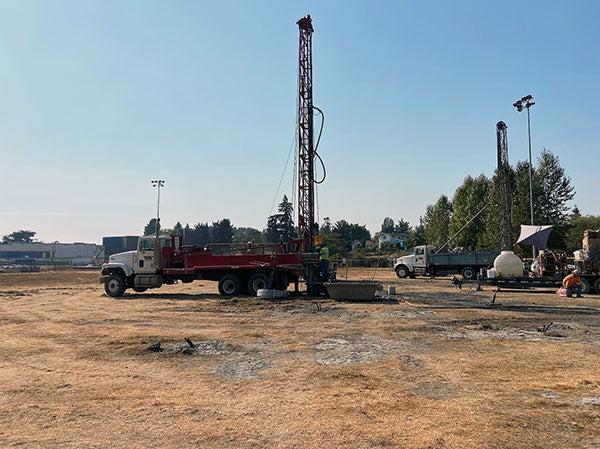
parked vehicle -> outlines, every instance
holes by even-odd
[[[493,264],[495,257],[500,253],[497,251],[463,251],[436,253],[433,246],[425,245],[415,247],[413,254],[399,257],[395,260],[394,269],[398,277],[402,278],[413,277],[421,275],[461,274],[464,279],[471,280],[476,278],[478,271],[482,268],[488,268]]]
[[[318,253],[301,253],[301,240],[275,244],[210,244],[205,247],[191,246],[181,246],[181,239],[177,236],[160,236],[160,251],[155,251],[156,236],[144,236],[139,239],[137,250],[110,255],[109,262],[103,265],[100,280],[104,285],[107,295],[114,297],[122,296],[127,289],[132,289],[136,292],[143,292],[150,288],[157,288],[165,284],[173,284],[178,281],[190,283],[198,279],[202,279],[218,281],[218,288],[221,295],[232,296],[243,294],[256,295],[259,289],[272,288],[286,290],[291,282],[297,286],[300,278],[307,279],[307,273],[316,272],[319,260]],[[159,260],[155,260],[155,254],[160,254]]]

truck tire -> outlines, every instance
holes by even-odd
[[[590,283],[587,279],[583,278],[581,278],[582,286],[581,292],[582,294],[586,294],[590,293],[591,289],[591,287]]]
[[[148,290],[146,289],[148,288],[142,287],[133,287],[133,290],[138,293],[142,293]]]
[[[219,293],[223,296],[235,296],[240,294],[242,287],[240,277],[232,274],[228,274],[221,277],[218,285]]]
[[[594,283],[594,290],[596,294],[600,294],[600,278],[598,278]]]
[[[407,266],[404,265],[400,265],[395,268],[396,275],[400,278],[406,278],[410,276],[410,271]]]
[[[126,289],[125,279],[121,276],[117,274],[111,274],[104,285],[106,294],[111,297],[121,297],[124,293]]]
[[[257,296],[257,292],[261,289],[265,289],[269,288],[269,279],[267,275],[263,273],[255,273],[248,279],[247,286],[248,294],[251,296]]]
[[[461,272],[463,279],[468,280],[472,280],[476,278],[476,271],[471,267],[465,267]]]

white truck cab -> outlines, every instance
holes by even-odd
[[[429,275],[431,276],[453,274],[461,274],[464,279],[469,280],[475,279],[479,270],[486,268],[492,265],[495,258],[500,252],[493,250],[481,250],[477,251],[469,250],[457,249],[446,252],[442,252],[436,251],[436,247],[431,245],[415,246],[414,253],[409,255],[400,257],[395,260],[394,269],[398,277],[402,278],[411,277],[418,275]]]
[[[416,246],[412,254],[407,255],[396,258],[394,265],[394,270],[399,278],[414,277],[415,272],[425,271],[428,264],[428,256],[430,251],[435,249],[435,247],[428,245],[423,245],[421,246]]]
[[[102,274],[100,282],[104,283],[106,293],[110,296],[121,296],[127,288],[132,288],[136,291],[141,292],[145,291],[147,288],[158,287],[162,286],[162,278],[158,272],[160,268],[160,261],[155,261],[155,250],[156,236],[144,236],[139,238],[137,250],[124,252],[111,255],[108,262],[102,265]],[[169,247],[173,244],[171,236],[159,236],[160,248]]]

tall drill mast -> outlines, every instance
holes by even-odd
[[[299,237],[304,240],[304,251],[312,252],[315,233],[314,192],[314,140],[312,62],[312,37],[313,29],[311,17],[307,15],[296,22],[299,28],[299,60],[298,83],[298,143],[299,147],[298,158],[298,221]]]
[[[498,184],[500,196],[501,216],[501,248],[503,251],[508,250],[512,250],[511,209],[512,199],[510,181],[510,167],[508,157],[507,126],[502,120],[496,124],[497,138],[497,170]]]

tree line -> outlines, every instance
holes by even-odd
[[[442,246],[451,238],[450,247],[461,247],[477,249],[498,249],[500,245],[500,223],[501,217],[498,178],[496,173],[491,179],[482,174],[476,177],[467,176],[455,191],[452,199],[442,194],[435,203],[427,206],[418,226],[411,229],[416,243]],[[581,247],[583,229],[600,229],[600,216],[583,216],[577,207],[569,205],[575,196],[575,189],[556,155],[544,148],[532,170],[534,224],[554,225],[548,244],[548,248],[565,250],[571,252]],[[512,194],[512,242],[519,236],[521,224],[530,224],[529,165],[528,161],[519,161],[510,171],[510,182]],[[525,249],[516,247],[517,251]]]
[[[427,205],[417,225],[412,226],[405,220],[385,217],[379,232],[392,234],[404,241],[403,249],[411,249],[416,245],[430,244],[439,247],[446,245],[450,248],[500,249],[500,203],[497,172],[491,178],[484,175],[466,177],[450,198],[442,194],[434,204]],[[578,208],[570,205],[575,195],[575,189],[556,155],[544,148],[532,170],[534,210],[534,223],[539,224],[549,224],[554,226],[548,245],[551,249],[560,249],[571,252],[580,248],[584,229],[600,229],[600,216],[582,215]],[[199,223],[194,226],[177,222],[172,229],[162,229],[164,233],[181,235],[185,244],[204,245],[211,243],[245,243],[249,241],[257,243],[287,241],[296,237],[298,233],[293,220],[293,206],[285,195],[276,214],[268,217],[265,229],[261,230],[249,227],[234,227],[228,218],[210,223]],[[366,242],[372,239],[370,231],[363,225],[342,219],[334,222],[327,216],[321,224],[317,224],[322,243],[328,247],[332,255],[360,254],[366,251]],[[529,162],[521,161],[509,169],[512,195],[512,241],[516,240],[520,231],[520,224],[530,224],[529,179]],[[152,219],[145,227],[143,234],[148,235],[155,233],[156,220]],[[398,251],[399,246],[387,245],[382,248],[388,252]],[[525,248],[514,248],[524,253]]]
[[[204,246],[210,243],[245,243],[249,242],[258,243],[273,243],[289,241],[297,235],[293,220],[293,206],[285,195],[282,201],[278,206],[278,212],[268,217],[266,228],[262,231],[251,227],[234,227],[230,220],[226,218],[209,224],[200,222],[193,226],[188,223],[184,226],[179,221],[171,228],[161,228],[160,233],[167,235],[180,235],[183,239],[183,244],[190,245]],[[154,235],[156,231],[156,219],[152,218],[144,228],[144,235]]]
[[[250,227],[234,227],[229,219],[223,219],[209,224],[200,222],[193,226],[188,223],[184,225],[179,221],[171,228],[161,228],[160,233],[167,235],[172,234],[182,236],[183,244],[190,245],[204,246],[210,243],[271,243],[285,242],[297,238],[298,231],[293,218],[293,206],[285,195],[276,213],[268,217],[265,229],[261,230]],[[346,254],[352,249],[353,243],[358,242],[362,246],[372,237],[366,226],[341,220],[331,224],[330,218],[325,218],[320,230],[320,234],[323,238],[323,244],[327,245],[332,253]],[[156,231],[156,219],[152,218],[144,228],[144,235],[154,235]]]

